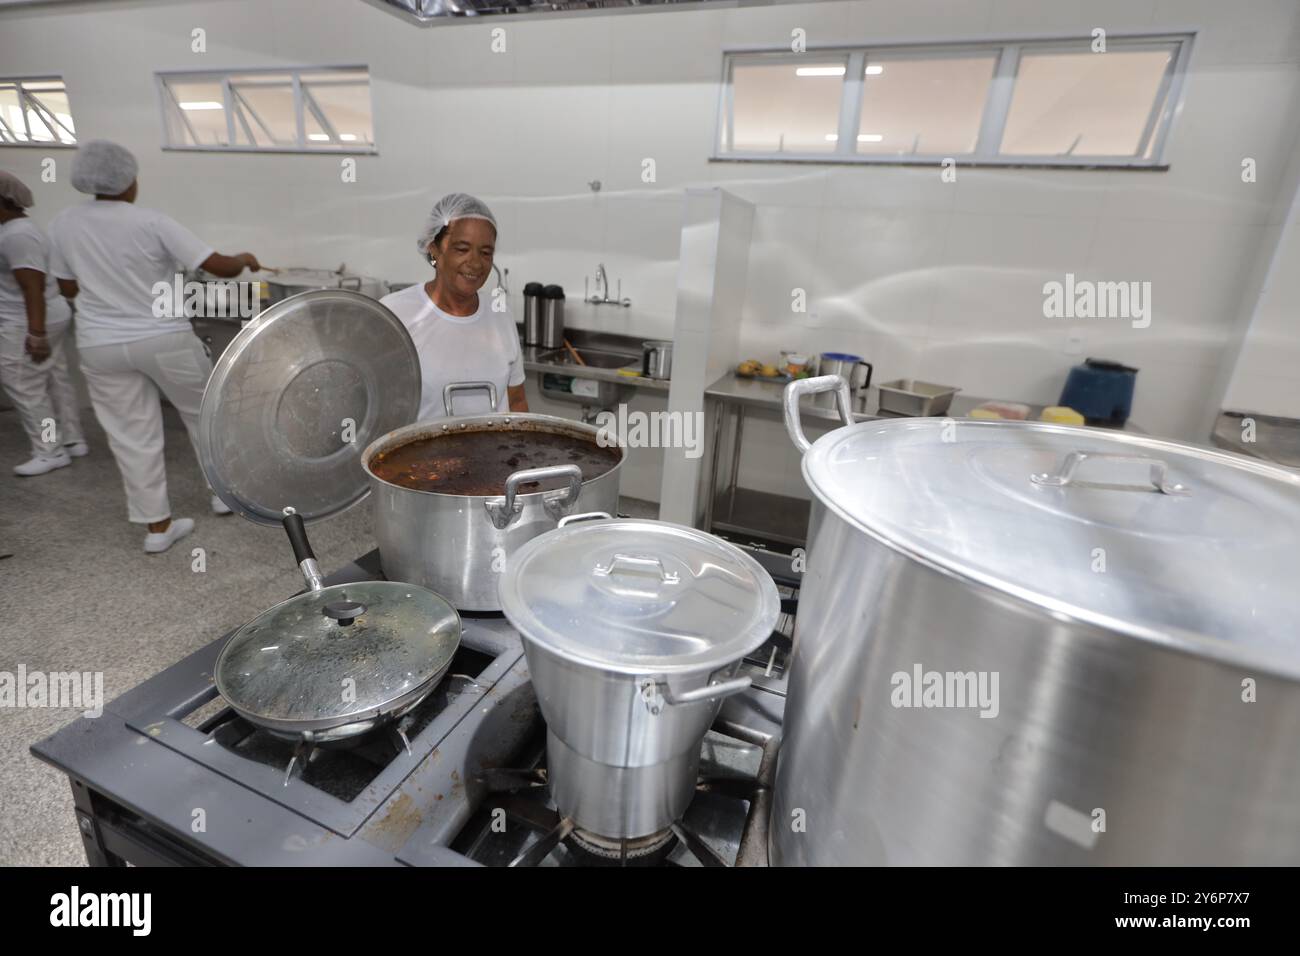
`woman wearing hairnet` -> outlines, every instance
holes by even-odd
[[[422,421],[444,416],[443,387],[456,382],[485,381],[493,383],[497,398],[496,408],[490,407],[487,392],[464,392],[456,396],[456,414],[528,410],[524,387],[525,375],[516,326],[502,295],[479,295],[492,270],[497,232],[495,219],[484,202],[466,194],[452,193],[437,201],[416,246],[436,269],[433,280],[392,293],[381,300],[405,325],[419,353],[423,389],[418,417]]]
[[[19,179],[0,170],[0,383],[18,412],[31,446],[31,459],[14,467],[15,474],[31,478],[71,464],[71,458],[87,454],[80,426],[76,394],[69,378],[64,338],[69,329],[71,311],[59,295],[55,279],[49,273],[47,240],[24,212],[34,204],[32,193]]]
[[[164,434],[159,394],[160,390],[176,408],[194,442],[202,395],[212,364],[185,316],[155,315],[153,287],[160,282],[171,285],[179,269],[202,269],[221,278],[234,278],[246,268],[260,269],[252,254],[221,255],[167,215],[133,205],[138,194],[137,161],[127,149],[107,141],[91,141],[79,147],[72,164],[71,185],[95,198],[61,212],[50,224],[51,268],[64,295],[76,302],[76,334],[81,366],[98,420],[106,433],[125,486],[129,521],[148,526],[144,550],[153,553],[164,551],[194,529],[190,518],[172,520],[163,458]],[[214,495],[210,505],[218,515],[230,512]]]

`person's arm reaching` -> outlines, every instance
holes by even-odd
[[[234,278],[241,274],[246,268],[252,271],[260,271],[261,265],[253,254],[245,252],[234,256],[227,256],[213,251],[201,264],[201,268],[208,273],[221,278]]]

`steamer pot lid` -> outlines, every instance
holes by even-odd
[[[385,712],[390,704],[438,677],[448,667],[461,639],[461,621],[455,609],[442,597],[423,588],[400,583],[378,581],[336,585],[287,599],[246,624],[229,640],[220,655],[213,675],[219,691],[230,704],[267,722],[296,725],[300,730],[322,730]]]
[[[574,663],[625,674],[711,673],[744,657],[768,640],[781,610],[775,583],[758,562],[738,548],[708,533],[667,522],[623,519],[578,522],[550,531],[529,541],[509,559],[499,587],[503,613],[525,638]]]
[[[383,304],[359,293],[332,289],[302,293],[273,304],[241,330],[216,363],[203,395],[198,440],[199,460],[212,490],[233,510],[258,523],[279,525],[285,505],[291,505],[308,521],[339,513],[367,496],[368,478],[360,463],[361,453],[372,440],[416,419],[421,383],[418,354],[403,324]]]
[[[930,418],[859,423],[825,434],[805,455],[802,474],[817,498],[855,526],[900,551],[1054,611],[1150,638],[1194,641],[1199,652],[1214,646],[1228,657],[1260,653],[1287,669],[1300,669],[1295,568],[1300,548],[1300,475],[1253,459],[1177,442],[1102,429],[1026,422],[995,422]],[[817,569],[852,582],[856,568]],[[809,558],[811,571],[820,558],[813,540]],[[1067,483],[1059,480],[1071,463],[1075,468]],[[1164,493],[1155,486],[1162,465]]]

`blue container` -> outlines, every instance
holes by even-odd
[[[1088,358],[1084,364],[1073,367],[1070,371],[1059,401],[1060,405],[1070,407],[1084,416],[1088,424],[1122,426],[1128,419],[1131,409],[1138,369],[1115,362]]]

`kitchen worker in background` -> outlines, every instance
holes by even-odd
[[[72,457],[83,457],[88,451],[81,432],[77,397],[69,376],[64,339],[70,327],[71,310],[60,296],[53,276],[49,275],[47,240],[24,212],[35,204],[31,191],[13,175],[0,170],[0,384],[18,412],[31,446],[31,459],[14,467],[14,473],[28,478],[70,465]]]
[[[246,268],[259,270],[259,262],[249,252],[230,257],[217,253],[187,229],[160,212],[135,206],[138,164],[132,154],[120,145],[100,140],[80,145],[72,163],[71,181],[74,188],[95,198],[61,212],[50,222],[51,269],[63,294],[76,304],[76,337],[81,365],[97,418],[105,431],[123,479],[130,522],[147,525],[145,552],[161,553],[193,530],[193,519],[171,517],[164,464],[164,432],[159,392],[176,407],[194,443],[202,395],[212,365],[185,315],[155,315],[155,283],[173,284],[178,271],[201,268],[221,278],[235,278]],[[214,513],[225,514],[230,510],[214,495],[210,502]]]
[[[456,415],[511,411],[528,412],[523,361],[515,322],[506,305],[504,293],[479,294],[491,274],[497,234],[496,220],[484,202],[460,192],[446,195],[434,205],[424,229],[417,240],[417,248],[436,270],[433,280],[389,294],[380,301],[401,320],[414,341],[420,360],[422,390],[418,421],[445,417],[443,389],[452,382],[490,381],[496,388],[497,405],[491,408],[486,390],[459,392],[454,398]]]

